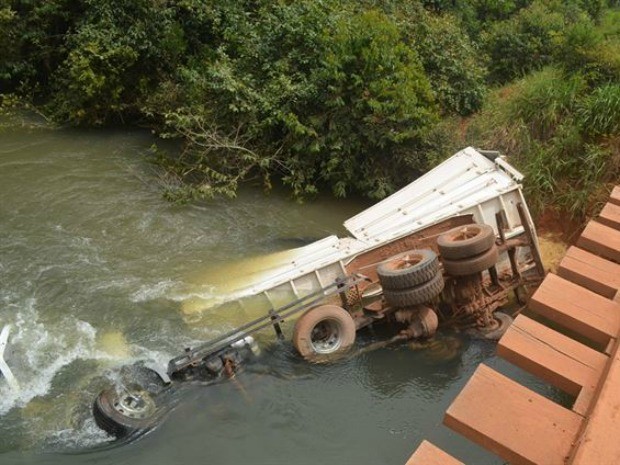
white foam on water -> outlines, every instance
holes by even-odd
[[[91,288],[93,291],[97,291],[113,289],[133,289],[140,280],[134,277],[124,277],[116,279],[111,279],[99,280],[95,281],[91,284]]]
[[[97,331],[93,326],[84,321],[67,318],[51,331],[39,320],[36,308],[36,299],[31,298],[16,316],[16,320],[12,322],[13,328],[9,342],[7,360],[20,385],[20,391],[14,391],[5,382],[0,382],[0,416],[12,409],[25,407],[35,397],[45,396],[50,390],[55,376],[66,366],[77,360],[93,360],[104,361],[112,365],[123,363],[127,360],[96,347]],[[138,347],[131,350],[132,358],[163,360],[167,355]]]
[[[217,292],[216,287],[208,284],[200,285],[189,284],[185,282],[166,279],[154,283],[144,284],[131,294],[130,300],[135,303],[142,303],[163,298],[173,302],[183,302],[192,299],[197,299],[218,302],[218,298],[223,301],[221,293]]]
[[[87,384],[94,374],[92,366],[81,364],[75,366],[80,373],[74,380],[68,377],[74,368],[68,366],[77,361],[96,361],[96,376],[105,376],[112,379],[120,366],[146,360],[165,369],[169,360],[180,353],[166,353],[163,348],[150,349],[139,344],[129,344],[126,351],[107,351],[96,328],[89,323],[75,318],[69,310],[65,314],[42,307],[44,300],[35,298],[25,280],[20,288],[2,289],[0,293],[0,323],[13,326],[6,352],[7,361],[20,385],[20,391],[13,391],[0,376],[0,422],[8,413],[18,431],[24,429],[22,444],[25,448],[78,449],[91,447],[110,441],[110,437],[97,427],[90,413],[90,406],[97,392],[89,393],[88,389],[96,390],[97,381],[92,385]],[[127,291],[129,301],[142,302],[161,298],[181,302],[191,298],[213,299],[214,287],[207,285],[198,285],[172,279],[155,280],[146,284],[136,278],[116,276],[113,280],[103,280],[91,283],[96,289],[119,288]],[[37,271],[42,275],[58,268],[70,267],[74,264],[55,265],[37,264]],[[197,345],[204,339],[195,333],[201,340],[182,341],[179,348]],[[220,334],[223,328],[216,331],[209,330],[206,339]],[[162,332],[156,338],[166,339],[166,331]],[[88,255],[82,255],[79,261],[84,262]]]
[[[167,294],[167,298],[175,302],[182,302],[187,300],[192,299],[212,300],[216,302],[218,297],[221,297],[221,294],[217,293],[214,286],[202,286],[201,289],[197,289],[189,291]]]
[[[103,443],[113,441],[115,438],[105,432],[97,426],[93,418],[89,417],[79,427],[73,428],[69,428],[52,432],[46,439],[46,447],[54,449],[58,448],[65,449],[80,449],[98,446]]]
[[[113,439],[98,427],[89,413],[91,400],[83,404],[84,396],[89,397],[83,390],[89,377],[75,380],[76,384],[58,397],[50,398],[55,377],[68,365],[78,360],[97,360],[97,374],[107,376],[112,382],[117,371],[113,368],[139,361],[148,361],[165,369],[169,360],[176,355],[133,345],[123,354],[107,352],[100,344],[96,329],[90,323],[69,317],[49,323],[38,316],[36,298],[30,298],[17,305],[15,301],[3,310],[18,309],[7,317],[3,311],[3,323],[10,323],[13,328],[7,349],[7,359],[22,389],[14,392],[0,377],[0,418],[13,409],[24,409],[20,413],[29,436],[27,447],[50,449],[84,449],[108,442]],[[28,411],[32,404],[37,412],[38,407],[30,402],[39,402],[45,409],[34,415]]]
[[[158,299],[164,297],[176,286],[178,286],[178,282],[168,279],[152,284],[146,284],[142,286],[130,296],[130,300],[135,303],[144,302]]]
[[[33,311],[27,311],[27,316],[20,312],[17,320],[14,324],[15,330],[12,334],[10,341],[11,352],[15,355],[9,363],[20,384],[20,391],[14,391],[4,384],[0,386],[0,415],[4,414],[14,407],[23,407],[36,397],[45,395],[50,389],[54,377],[63,367],[80,358],[92,358],[96,332],[89,324],[82,321],[75,321],[71,333],[73,341],[69,342],[64,335],[51,335],[44,325],[33,318]],[[31,299],[31,310],[35,304],[35,299]]]

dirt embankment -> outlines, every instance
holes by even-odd
[[[564,256],[568,247],[574,244],[585,225],[566,217],[551,209],[548,209],[535,220],[536,224],[543,263],[546,270],[553,272],[557,272],[557,267]]]

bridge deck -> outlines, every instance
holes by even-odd
[[[521,314],[498,343],[498,355],[574,397],[572,408],[566,408],[534,392],[488,367],[481,364],[447,411],[443,421],[447,426],[498,455],[513,465],[615,465],[620,463],[620,373],[620,186],[617,186],[599,216],[588,224],[575,246],[569,248],[559,267],[558,275],[549,274],[532,297],[528,308],[554,325],[554,329]],[[405,465],[458,464],[452,456],[424,442]]]
[[[431,465],[463,465],[463,463],[454,458],[431,443],[427,441],[423,441],[416,451],[407,462],[406,465],[414,465],[418,464]]]
[[[574,246],[571,246],[564,257],[559,266],[558,273],[563,278],[579,285],[609,299],[614,299],[620,286],[620,265],[617,264]]]

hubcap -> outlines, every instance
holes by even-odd
[[[327,354],[335,352],[340,348],[341,344],[340,328],[338,322],[334,320],[328,319],[319,322],[313,329],[311,335],[311,343],[315,352],[319,354]]]
[[[475,228],[473,229],[465,227],[458,231],[459,232],[453,236],[453,240],[456,241],[461,241],[470,239],[478,235],[479,231]]]
[[[149,394],[143,391],[137,391],[127,390],[120,395],[113,405],[118,412],[128,417],[135,419],[143,419],[153,414],[155,410],[155,404]]]
[[[418,255],[407,255],[401,259],[395,264],[394,269],[398,270],[407,269],[411,267],[416,265],[422,261],[422,257]]]

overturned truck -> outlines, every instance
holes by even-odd
[[[249,298],[264,299],[266,314],[198,347],[187,349],[164,369],[155,370],[160,387],[153,389],[113,387],[102,392],[94,402],[94,414],[99,426],[118,437],[148,428],[162,414],[156,399],[173,384],[192,379],[215,379],[232,375],[244,357],[257,352],[253,334],[271,327],[279,338],[284,338],[281,323],[296,319],[291,342],[302,357],[312,361],[320,361],[345,353],[355,342],[357,331],[378,321],[396,321],[402,324],[398,338],[431,337],[439,326],[474,330],[484,337],[494,338],[501,334],[510,322],[510,316],[495,311],[508,302],[511,293],[520,301],[526,299],[528,289],[537,285],[544,276],[535,229],[521,190],[522,175],[495,152],[481,151],[468,146],[411,184],[343,223],[352,236],[341,238],[331,236],[298,249],[291,260],[267,271],[261,280],[229,296],[227,305],[246,306]]]

